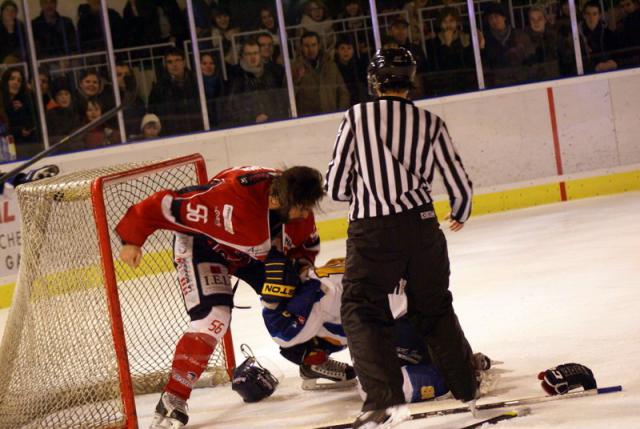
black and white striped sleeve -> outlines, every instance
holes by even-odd
[[[434,147],[435,161],[442,176],[448,193],[451,207],[451,218],[459,222],[465,222],[469,217],[471,213],[472,197],[472,184],[463,166],[461,159],[456,151],[444,122],[434,142]]]
[[[352,171],[354,155],[354,136],[349,115],[350,109],[345,116],[339,128],[334,147],[332,158],[328,166],[325,181],[325,189],[328,195],[335,201],[351,201],[351,190],[353,175]]]

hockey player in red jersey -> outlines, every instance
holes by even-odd
[[[278,289],[277,293],[292,296],[293,291],[278,287],[277,273],[265,273],[263,262],[274,243],[289,258],[296,260],[299,266],[312,265],[319,250],[319,238],[316,231],[313,209],[323,197],[322,174],[313,168],[298,166],[281,171],[259,167],[238,167],[225,170],[213,177],[207,184],[179,190],[163,190],[130,207],[115,229],[123,243],[119,258],[134,269],[141,263],[143,243],[155,230],[163,229],[175,231],[174,260],[186,308],[191,320],[189,327],[176,346],[171,375],[157,406],[152,428],[180,428],[188,422],[187,402],[193,387],[205,368],[213,351],[226,332],[230,323],[233,298],[230,276],[234,275],[250,284],[258,293],[264,294],[263,285]]]

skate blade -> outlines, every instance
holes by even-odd
[[[184,427],[183,423],[175,419],[167,418],[158,414],[157,413],[148,429],[179,429]]]
[[[356,379],[341,381],[321,381],[318,379],[302,379],[302,390],[332,390],[347,389],[352,387],[356,385]]]

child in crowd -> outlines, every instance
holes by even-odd
[[[154,114],[147,114],[143,117],[140,128],[142,133],[142,139],[154,139],[159,137],[162,128],[160,120],[158,116]]]
[[[84,138],[84,148],[89,149],[97,148],[113,144],[119,142],[118,131],[102,124],[94,127],[88,131]],[[84,122],[87,124],[101,117],[103,113],[103,105],[96,99],[90,99],[86,101],[84,112]]]

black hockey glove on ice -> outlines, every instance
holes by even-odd
[[[276,303],[293,297],[297,286],[300,284],[300,280],[297,268],[297,264],[292,260],[288,258],[281,252],[272,248],[267,256],[265,263],[265,281],[262,288],[261,295],[263,300],[272,303]]]
[[[569,363],[563,364],[540,373],[537,378],[541,381],[541,386],[549,395],[565,394],[574,389],[583,386],[584,390],[597,389],[597,384],[592,372],[590,369],[583,365],[575,363]]]

